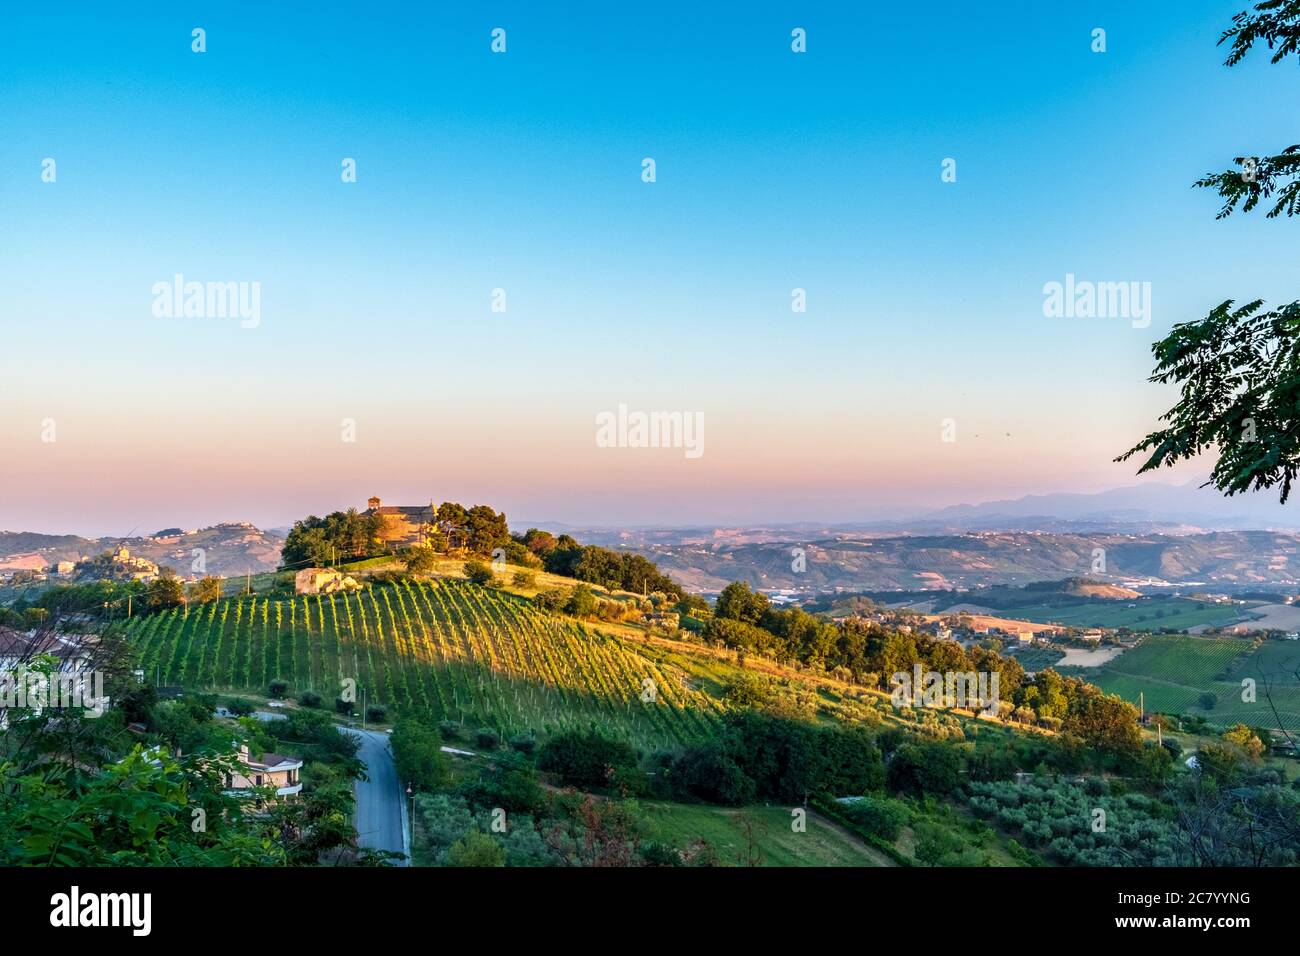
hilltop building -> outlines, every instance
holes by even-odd
[[[385,506],[379,497],[373,496],[368,499],[368,508],[363,514],[367,516],[378,515],[381,520],[381,527],[377,536],[383,544],[394,549],[427,544],[429,533],[434,530],[436,519],[436,506],[431,502],[426,506]]]
[[[82,576],[94,579],[106,577],[119,580],[128,579],[149,583],[160,575],[160,567],[151,560],[133,556],[125,546],[119,546],[114,550],[89,561],[81,562],[74,567],[79,573],[83,568],[88,572]]]

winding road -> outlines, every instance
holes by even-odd
[[[409,836],[404,809],[405,794],[398,779],[387,733],[345,728],[343,732],[359,737],[361,744],[358,756],[365,765],[367,778],[354,784],[356,799],[355,822],[360,846],[391,851],[403,855],[404,859],[399,865],[409,865]]]
[[[340,727],[342,732],[354,735],[360,742],[358,757],[365,764],[367,780],[357,780],[354,786],[356,800],[354,821],[360,846],[394,852],[403,855],[401,866],[409,866],[409,846],[410,836],[404,811],[405,794],[398,779],[387,733]],[[284,719],[285,714],[257,710],[255,717],[265,721]]]

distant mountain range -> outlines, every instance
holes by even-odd
[[[1300,508],[1279,504],[1275,491],[1226,497],[1214,489],[1199,487],[1199,482],[1176,485],[1149,483],[1091,494],[1065,493],[1026,496],[1016,499],[950,506],[904,522],[911,529],[941,527],[953,530],[1054,530],[1069,525],[1086,525],[1100,530],[1143,526],[1151,530],[1189,530],[1300,529]]]
[[[938,535],[862,533],[818,540],[750,543],[719,540],[709,544],[657,545],[639,549],[690,590],[713,592],[735,579],[764,589],[796,591],[958,589],[1048,581],[1084,576],[1114,583],[1194,584],[1221,591],[1264,585],[1293,585],[1300,581],[1300,535],[1265,531],[1233,531],[1178,535],[1117,533],[976,532]]]
[[[582,527],[552,522],[517,522],[516,530],[534,526],[571,534],[582,542],[643,552],[693,591],[715,591],[734,579],[766,588],[807,590],[957,587],[1021,583],[1083,575],[1115,581],[1151,578],[1174,583],[1191,581],[1229,587],[1300,581],[1297,551],[1300,509],[1279,505],[1273,493],[1227,498],[1194,482],[1180,485],[1149,483],[1092,494],[1057,493],[949,507],[885,521],[832,523],[803,522],[744,527]],[[191,532],[172,527],[148,536],[114,539],[0,531],[0,570],[42,569],[61,561],[89,557],[119,545],[188,577],[201,550],[208,573],[229,576],[273,570],[278,563],[286,529],[261,530],[248,523],[229,522]],[[1094,565],[1094,550],[1106,550],[1107,570],[1099,573]]]

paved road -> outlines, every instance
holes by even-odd
[[[405,832],[404,804],[406,797],[398,779],[390,748],[388,735],[382,732],[347,729],[343,731],[360,737],[361,745],[358,755],[365,765],[368,779],[355,783],[356,803],[356,825],[360,846],[393,851],[400,854],[408,853],[406,846],[409,837]]]
[[[409,856],[409,833],[405,829],[407,822],[404,811],[405,793],[398,779],[387,733],[349,728],[340,728],[345,733],[350,733],[360,739],[361,745],[358,755],[366,767],[367,780],[355,782],[354,789],[356,797],[355,820],[359,844],[363,847],[388,850]],[[266,721],[285,719],[285,713],[258,711],[254,714],[258,719]]]

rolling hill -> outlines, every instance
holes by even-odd
[[[613,729],[651,749],[706,736],[722,710],[721,704],[667,655],[592,629],[570,619],[547,615],[516,596],[460,581],[441,579],[370,587],[354,594],[302,595],[282,600],[258,595],[227,598],[186,612],[176,609],[136,620],[131,626],[146,673],[163,685],[262,693],[277,677],[290,681],[291,693],[314,690],[330,705],[348,678],[356,682],[358,703],[383,704],[391,711],[417,712],[470,727],[492,726],[506,736],[596,725]]]

